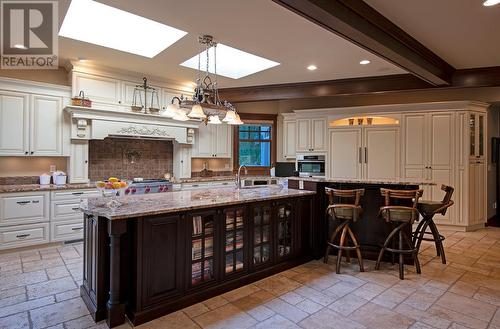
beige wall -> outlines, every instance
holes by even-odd
[[[0,158],[0,177],[23,176],[37,176],[43,173],[48,173],[52,164],[56,165],[57,170],[61,170],[66,172],[67,162],[67,158],[63,157],[8,157],[4,156]]]
[[[65,69],[60,67],[56,70],[10,70],[0,69],[0,76],[4,77],[20,79],[48,83],[62,85],[70,85],[70,82],[68,78],[68,74]]]

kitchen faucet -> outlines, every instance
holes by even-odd
[[[241,189],[241,173],[240,173],[242,168],[244,167],[245,169],[245,176],[248,173],[247,168],[245,165],[241,165],[238,170],[237,172],[236,179],[235,184],[236,182],[236,187],[237,189]]]

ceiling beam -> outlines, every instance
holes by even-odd
[[[452,83],[451,85],[439,87],[433,86],[410,74],[379,76],[375,77],[357,78],[323,81],[267,85],[233,88],[225,88],[220,90],[221,97],[233,103],[270,100],[300,99],[322,97],[345,95],[355,95],[375,93],[384,93],[397,91],[431,89],[465,88],[470,87],[491,87],[500,86],[500,67],[487,67],[489,68],[467,69],[456,70],[451,79]]]
[[[326,29],[409,72],[432,85],[441,86],[450,84],[454,68],[419,42],[367,4],[361,0],[272,0],[275,2]]]

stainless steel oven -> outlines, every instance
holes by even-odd
[[[316,155],[304,154],[302,155],[298,154],[296,160],[297,169],[300,177],[325,177],[325,155]]]

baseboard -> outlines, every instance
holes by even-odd
[[[476,224],[467,226],[463,226],[450,224],[440,224],[436,223],[437,227],[440,229],[457,231],[458,232],[466,232],[475,231],[481,229],[485,227],[485,223]]]

